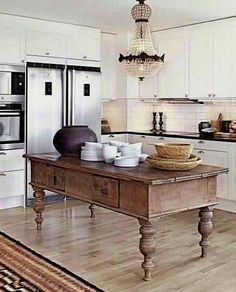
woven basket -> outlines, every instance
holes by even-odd
[[[199,165],[202,161],[202,159],[198,157],[197,160],[193,161],[183,162],[168,159],[164,160],[153,159],[149,157],[147,157],[146,161],[154,167],[160,169],[164,170],[177,171],[183,171],[190,170],[194,168]]]
[[[192,154],[188,159],[169,159],[160,157],[157,153],[153,153],[155,154],[151,154],[148,156],[150,159],[154,159],[155,160],[169,162],[167,161],[174,162],[186,162],[197,161],[198,157],[197,156]]]
[[[187,144],[165,143],[159,143],[154,145],[159,156],[160,157],[170,159],[188,159],[192,153],[194,147],[195,146],[191,144]]]

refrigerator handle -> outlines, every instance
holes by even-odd
[[[62,116],[62,125],[63,127],[67,125],[68,124],[67,121],[67,100],[66,102],[67,98],[66,99],[67,95],[67,71],[65,68],[62,72],[63,87],[62,106],[63,111]]]
[[[67,81],[68,79],[67,86],[67,121],[67,125],[73,125],[74,121],[74,87],[75,81],[74,70],[68,70],[67,73]]]

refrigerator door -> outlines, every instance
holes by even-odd
[[[26,151],[28,153],[43,153],[56,152],[56,151],[53,145],[53,138],[56,132],[62,127],[63,114],[63,70],[57,69],[33,68],[28,68],[27,75],[27,124]],[[29,165],[27,168],[27,184],[30,180],[29,174],[30,176]],[[32,191],[30,187],[28,189],[28,197],[32,197]]]
[[[72,70],[68,72],[69,80],[68,84],[69,86],[69,94],[68,107],[69,113],[70,119],[69,117],[70,124],[75,125],[87,124],[96,134],[99,142],[101,138],[101,72],[91,72]]]

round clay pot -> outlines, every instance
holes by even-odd
[[[59,153],[64,156],[80,156],[81,148],[81,146],[85,146],[85,142],[97,142],[97,137],[95,133],[90,129],[89,129],[87,125],[80,125],[76,126],[66,126],[59,130],[55,135],[53,139],[53,142],[54,146]]]

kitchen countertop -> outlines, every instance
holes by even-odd
[[[200,134],[199,133],[187,132],[170,131],[159,133],[153,133],[149,131],[142,130],[140,131],[110,131],[112,132],[102,134],[102,135],[123,134],[132,134],[159,137],[167,137],[192,139],[201,140],[219,141],[226,142],[236,142],[236,137],[222,137],[216,136],[213,138],[208,138],[200,136]]]

